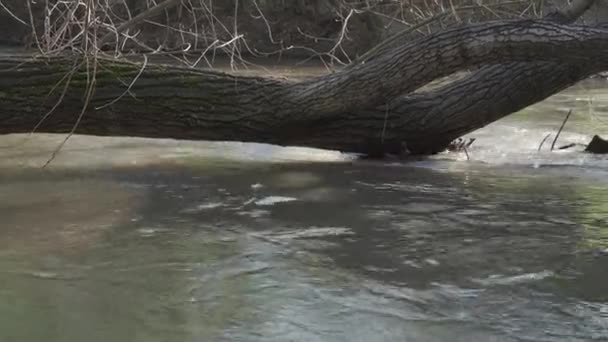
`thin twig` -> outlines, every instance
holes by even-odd
[[[32,29],[32,35],[36,43],[36,45],[39,51],[43,56],[44,54],[44,50],[43,50],[38,37],[37,35],[35,23],[34,16],[31,6],[31,0],[26,0],[26,3],[28,10],[30,22],[30,25]]]
[[[97,26],[91,24],[91,20],[94,16],[95,8],[93,4],[93,0],[89,0],[87,4],[83,22],[84,22],[83,29],[86,33],[91,31],[91,36],[89,39],[88,33],[84,35],[84,50],[83,52],[86,64],[87,76],[85,95],[82,108],[80,113],[70,132],[54,151],[51,156],[41,168],[46,168],[54,160],[63,147],[73,135],[78,127],[88,109],[95,91],[96,85],[96,80],[98,64],[98,51],[96,41],[97,34],[96,30]],[[92,52],[93,58],[93,69],[90,73],[89,62],[89,54]],[[93,42],[88,42],[91,38]]]
[[[566,116],[561,125],[552,143],[551,147],[551,151],[553,151],[557,140],[561,132],[569,118],[572,112],[572,110],[571,108]]]
[[[256,0],[253,0],[253,3],[260,16],[260,17],[264,22],[266,26],[268,32],[268,36],[272,44],[277,44],[279,43],[275,41],[272,34],[271,26],[268,20],[260,8]]]
[[[546,141],[551,135],[551,133],[548,134],[544,137],[539,145],[538,150],[540,152],[542,147]]]
[[[125,31],[135,26],[143,21],[148,18],[154,16],[164,10],[179,4],[183,0],[167,0],[145,11],[134,17],[130,20],[125,22],[118,27],[117,27],[115,32],[111,32],[102,37],[98,42],[98,46],[101,47],[112,39],[112,37]]]
[[[11,11],[0,1],[0,7],[6,11],[9,15],[20,23],[26,26],[30,27],[31,26],[17,16]]]
[[[133,86],[142,74],[144,71],[148,63],[148,59],[147,55],[143,54],[144,60],[144,62],[139,72],[138,73],[129,85],[127,89],[118,97],[110,102],[104,105],[94,108],[97,110],[99,110],[107,107],[112,105],[117,102],[121,99],[127,94],[130,94],[130,91]]]
[[[388,102],[385,105],[385,113],[383,125],[383,129],[381,135],[381,142],[384,143],[384,140],[387,126],[389,113],[390,111],[390,106]]]
[[[56,109],[63,101],[69,87],[72,78],[77,69],[79,69],[82,63],[78,64],[78,59],[75,59],[74,67],[59,81],[62,82],[65,78],[66,80],[64,87],[61,93],[59,98],[54,105],[42,118],[32,130],[30,133],[30,135],[36,132],[36,131],[43,123]],[[54,91],[55,87],[50,91]],[[59,83],[55,86],[57,86],[61,83]]]

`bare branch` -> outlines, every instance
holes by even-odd
[[[0,7],[6,11],[9,15],[20,23],[26,26],[30,27],[30,25],[25,22],[25,21],[21,19],[11,11],[0,1]]]
[[[180,4],[182,0],[167,0],[143,12],[116,28],[116,32],[112,32],[107,34],[99,40],[98,45],[101,47],[107,43],[111,40],[113,35],[120,34],[144,21],[146,19],[154,16],[158,14],[164,10]]]

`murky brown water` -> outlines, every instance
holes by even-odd
[[[39,169],[62,137],[46,135],[0,137],[0,341],[520,341],[608,341],[608,159],[571,150],[551,153],[535,151],[544,135],[557,129],[569,107],[577,110],[559,141],[586,142],[593,133],[608,135],[608,89],[605,84],[589,82],[472,135],[478,138],[470,150],[471,162],[460,154],[446,154],[410,164],[353,161],[350,157],[333,152],[249,144],[181,142],[162,140],[74,137],[48,170]]]

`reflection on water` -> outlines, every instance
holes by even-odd
[[[544,133],[558,128],[564,107],[579,106],[577,89],[474,134],[478,139],[470,152],[473,161],[465,162],[462,155],[442,155],[411,164],[355,162],[348,156],[333,152],[254,145],[76,137],[49,170],[39,170],[60,137],[36,135],[23,144],[23,135],[0,138],[0,254],[0,342],[9,341],[405,341],[600,341],[608,338],[608,175],[606,158],[572,151],[553,153],[535,151]],[[577,117],[561,139],[568,142],[602,131],[590,132],[584,117]],[[595,91],[594,111],[599,121],[607,118],[602,92]]]

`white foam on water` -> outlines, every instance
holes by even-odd
[[[483,285],[487,286],[494,285],[509,285],[521,283],[526,283],[538,281],[555,276],[554,272],[547,270],[540,271],[542,272],[528,273],[511,276],[493,275],[483,279],[473,279],[474,282]]]
[[[259,206],[271,206],[279,203],[283,203],[290,202],[298,200],[297,199],[293,197],[277,196],[270,196],[257,200],[255,200],[254,203]]]

